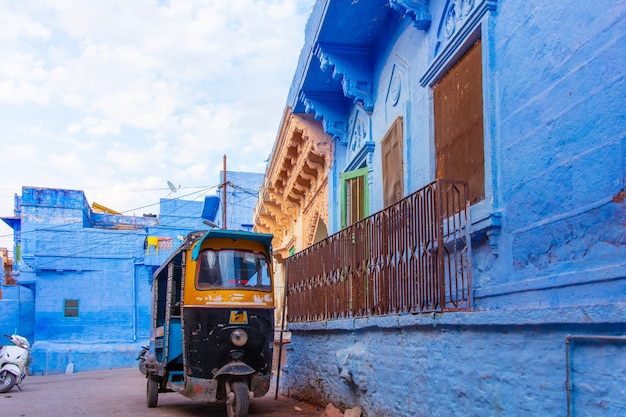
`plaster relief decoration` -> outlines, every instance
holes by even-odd
[[[480,38],[480,23],[488,13],[496,12],[498,0],[448,0],[439,19],[431,65],[419,82],[421,86],[431,85],[435,82],[439,74],[445,69],[448,62],[455,60],[456,54],[470,43]]]
[[[450,4],[444,18],[444,33],[447,38],[451,37],[455,30],[457,23],[461,24],[462,20],[469,15],[474,5],[474,0],[457,0]]]
[[[393,106],[396,106],[399,100],[400,95],[401,91],[401,86],[402,82],[400,77],[396,72],[392,77],[390,83],[388,93],[388,103]]]
[[[357,108],[351,122],[351,127],[349,137],[347,161],[348,166],[351,166],[358,162],[363,161],[366,153],[373,151],[374,142],[371,139],[370,118],[368,114],[361,109]]]
[[[403,114],[404,110],[403,106],[399,106],[404,91],[408,91],[407,72],[406,67],[398,63],[394,63],[389,80],[385,102],[385,120],[388,122]]]
[[[442,16],[440,20],[437,36],[437,41],[435,49],[435,56],[442,50],[449,41],[452,38],[458,33],[462,32],[465,25],[472,25],[467,23],[473,19],[472,13],[476,12],[481,17],[488,10],[495,10],[496,0],[448,0]]]

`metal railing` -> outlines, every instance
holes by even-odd
[[[288,322],[299,322],[410,313],[459,310],[472,308],[471,289],[468,184],[463,182],[440,179],[433,182],[389,207],[366,218],[286,259]]]

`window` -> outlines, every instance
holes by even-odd
[[[433,88],[434,106],[436,169],[436,178],[467,181],[469,185],[470,200],[472,204],[485,199],[484,144],[483,113],[482,80],[482,57],[481,40],[479,39],[459,60]]]
[[[326,225],[322,219],[318,217],[318,220],[314,235],[312,244],[318,243],[319,242],[327,238],[328,237],[328,233]]]
[[[65,299],[64,302],[64,317],[78,317],[79,305],[79,300],[75,299]]]
[[[367,168],[365,167],[356,170],[342,173],[340,177],[341,181],[342,202],[342,229],[364,218],[368,215],[368,200],[367,177]]]
[[[271,290],[271,277],[267,260],[263,254],[254,252],[224,249],[226,250],[206,250],[200,253],[197,280],[197,288],[200,289],[236,288],[240,289]]]
[[[384,206],[387,207],[400,200],[404,197],[403,180],[403,136],[402,117],[398,117],[384,137],[381,142],[382,160],[383,180]]]

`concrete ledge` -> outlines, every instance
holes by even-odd
[[[572,307],[529,309],[501,310],[489,310],[458,312],[411,314],[395,316],[364,317],[327,321],[321,321],[301,323],[291,323],[287,326],[290,331],[308,331],[331,330],[351,331],[369,328],[397,328],[418,326],[430,326],[434,327],[439,325],[456,326],[512,326],[555,324],[617,324],[625,322],[626,312],[626,302],[608,305],[595,305]]]
[[[141,349],[142,343],[97,343],[91,344],[71,343],[37,342],[31,346],[30,363],[30,375],[57,374],[135,367],[139,364],[136,358]]]
[[[577,271],[569,272],[558,275],[554,275],[501,284],[484,288],[478,288],[474,289],[474,300],[479,299],[506,295],[523,292],[527,292],[552,289],[566,287],[592,284],[616,280],[622,280],[626,279],[626,264],[617,264],[583,271]]]

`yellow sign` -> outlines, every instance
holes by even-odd
[[[229,324],[248,324],[248,320],[247,311],[231,310],[230,315]]]

